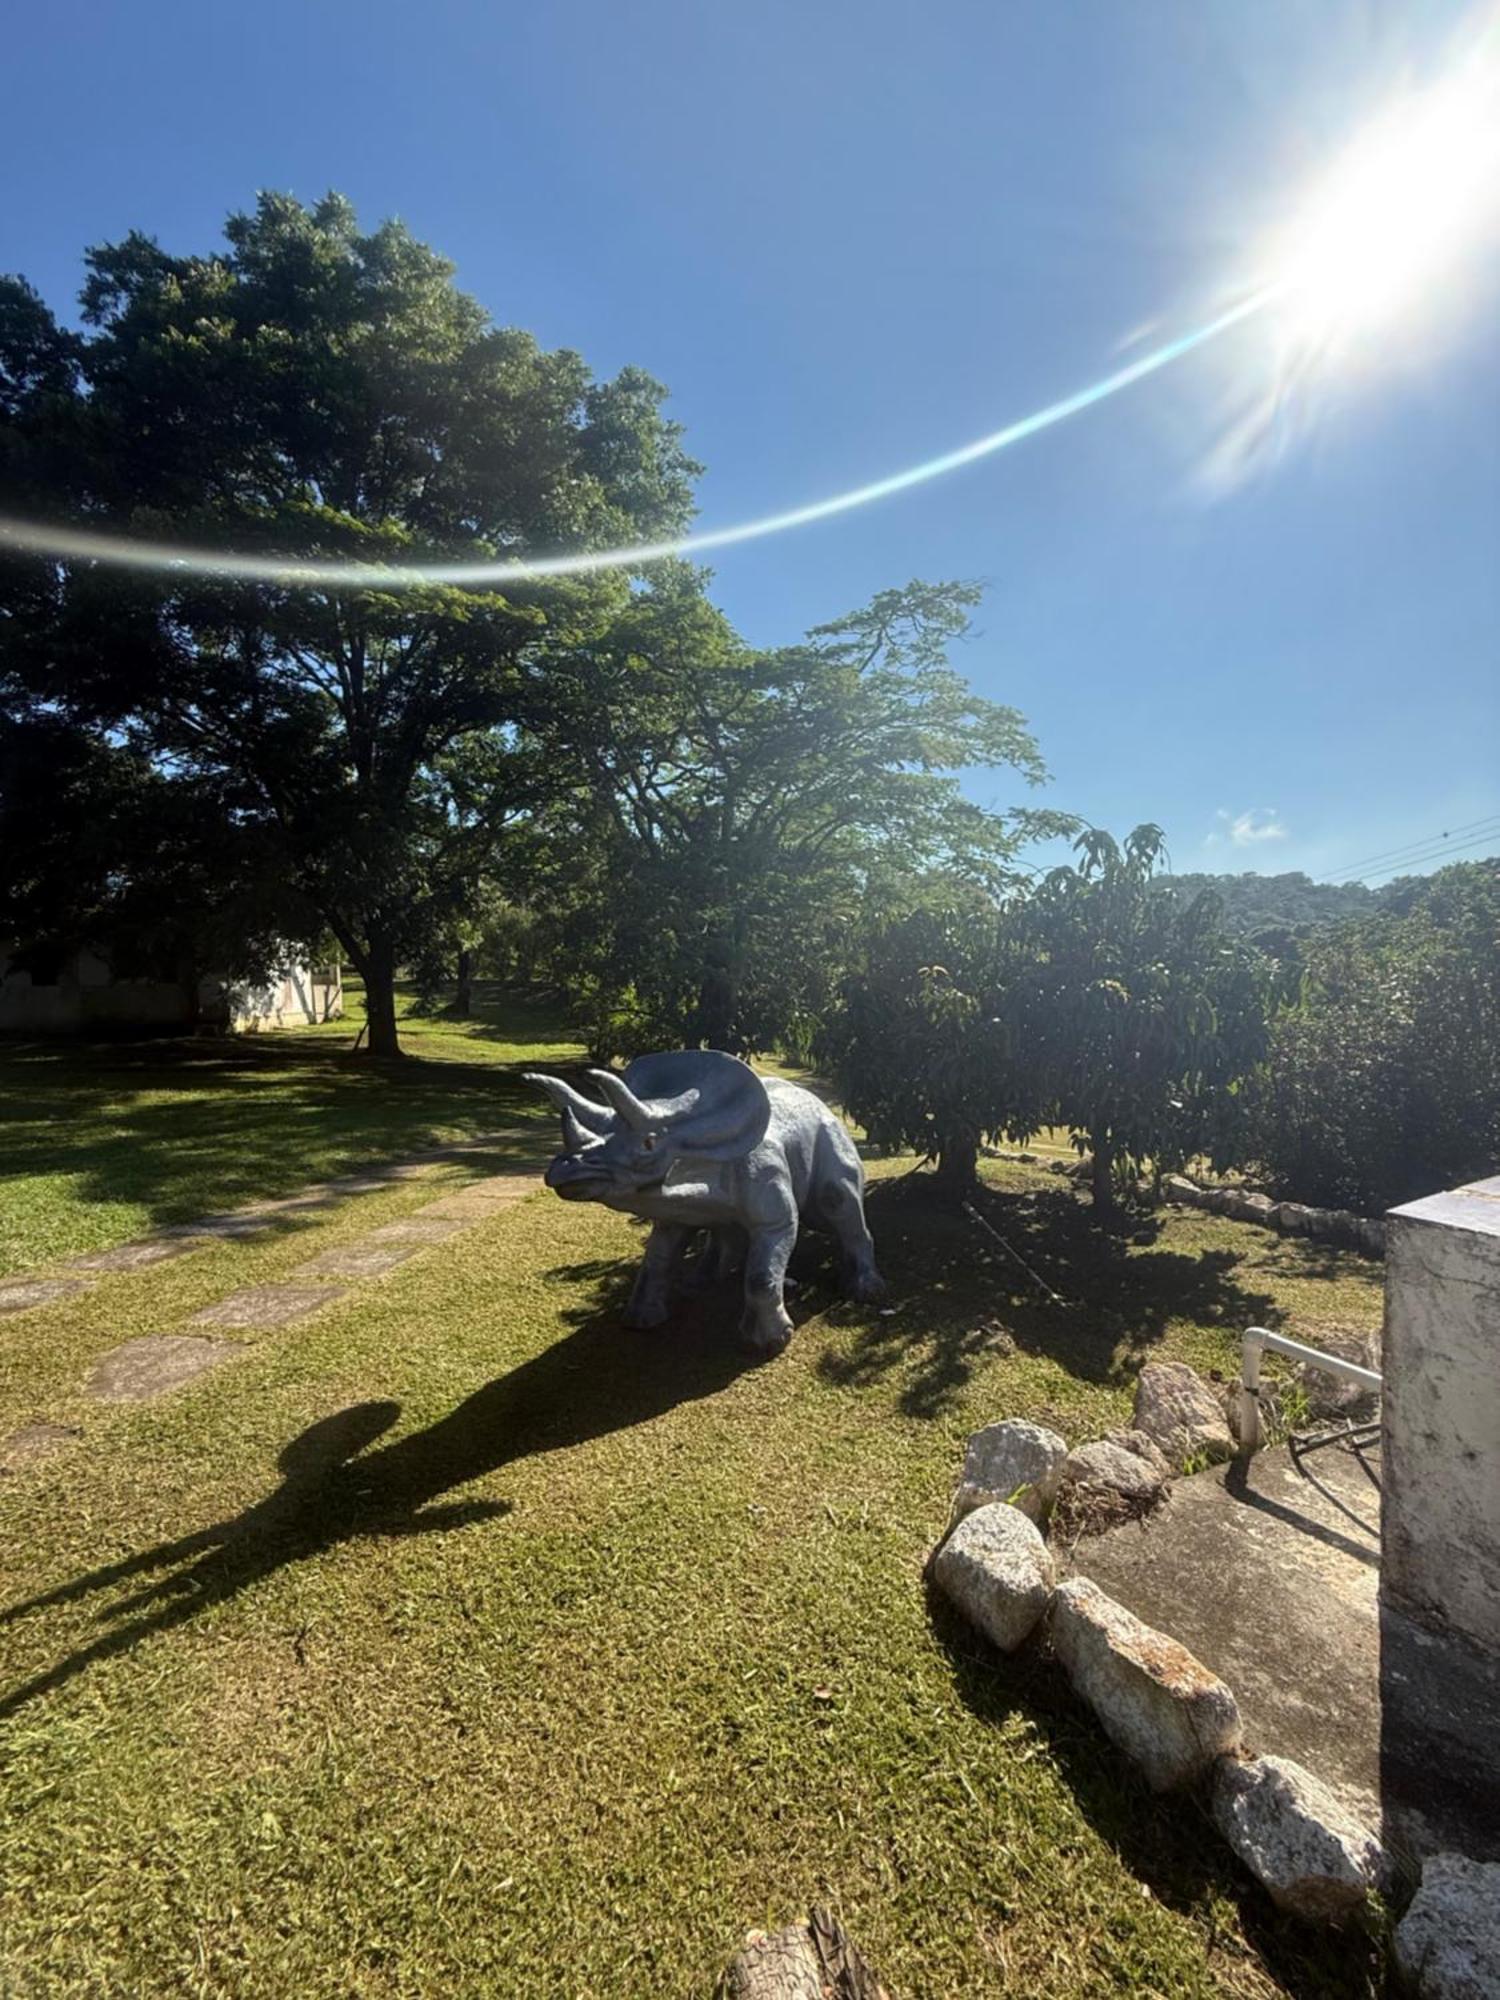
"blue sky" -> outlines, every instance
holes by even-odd
[[[1463,10],[1451,6],[1195,0],[893,4],[893,0],[660,0],[519,7],[440,0],[266,0],[251,9],[156,0],[144,8],[57,0],[14,16],[8,32],[0,268],[23,271],[59,309],[77,292],[82,248],[141,226],[175,250],[205,249],[259,187],[350,194],[368,223],[393,212],[444,251],[495,318],[580,350],[600,373],[634,361],[661,377],[702,461],[701,524],[718,525],[836,491],[962,443],[1119,365],[1123,342],[1153,326],[1165,337],[1209,315],[1246,272],[1262,232],[1404,73],[1429,67]],[[715,595],[753,641],[779,642],[910,576],[984,578],[990,594],[961,663],[979,689],[1028,715],[1054,775],[1045,799],[1117,830],[1159,819],[1178,868],[1302,868],[1323,876],[1500,810],[1500,281],[1481,267],[1461,310],[1432,315],[1358,380],[1329,380],[1291,449],[1227,489],[1204,480],[1234,397],[1264,378],[1265,332],[1249,327],[1044,438],[875,508],[716,557]],[[1010,803],[1014,784],[978,776],[975,796]]]

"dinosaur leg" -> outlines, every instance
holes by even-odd
[[[749,1346],[768,1357],[785,1348],[793,1329],[784,1304],[783,1288],[787,1264],[798,1235],[795,1215],[788,1221],[752,1229],[746,1269],[744,1313],[741,1322],[741,1334]]]
[[[651,1328],[662,1324],[668,1319],[673,1276],[694,1231],[682,1225],[657,1221],[652,1229],[623,1320],[625,1325],[635,1328]]]
[[[820,1191],[819,1204],[825,1219],[837,1239],[843,1268],[843,1284],[847,1295],[859,1302],[869,1302],[883,1295],[886,1288],[875,1261],[873,1240],[865,1220],[860,1182],[842,1166],[828,1177]]]

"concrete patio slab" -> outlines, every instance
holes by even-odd
[[[187,1236],[147,1239],[85,1254],[69,1260],[69,1268],[104,1273],[114,1273],[146,1268],[189,1254],[204,1247],[203,1242]]]
[[[247,1344],[180,1335],[143,1337],[125,1343],[103,1356],[89,1377],[88,1392],[103,1401],[143,1401],[159,1396],[214,1368],[249,1351]]]
[[[1247,1748],[1293,1758],[1315,1773],[1366,1823],[1378,1829],[1380,1720],[1377,1600],[1380,1554],[1378,1464],[1337,1445],[1296,1453],[1285,1445],[1180,1481],[1158,1513],[1078,1542],[1071,1564],[1147,1623],[1178,1640],[1233,1689],[1242,1711]]]
[[[238,1291],[204,1308],[192,1318],[189,1324],[225,1326],[249,1330],[271,1329],[296,1322],[344,1296],[344,1288],[326,1285],[302,1285],[267,1284]]]
[[[49,1305],[79,1294],[88,1289],[88,1282],[81,1279],[17,1279],[0,1282],[0,1314],[15,1313]]]
[[[357,1279],[368,1279],[382,1276],[417,1254],[422,1246],[417,1243],[379,1245],[364,1241],[330,1248],[297,1268],[291,1274],[293,1278],[347,1277]]]

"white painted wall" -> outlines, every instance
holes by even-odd
[[[168,1027],[187,1024],[194,1016],[188,993],[176,983],[144,980],[116,980],[104,960],[85,950],[60,968],[56,981],[38,984],[28,971],[12,968],[6,955],[0,952],[0,1030],[42,1033],[78,1032],[107,1024]],[[257,990],[209,977],[199,983],[199,1002],[207,1017],[227,1006],[229,1024],[236,1030],[259,1030],[310,1024],[342,1017],[341,967],[314,967],[294,961]]]
[[[1500,1177],[1409,1204],[1386,1217],[1387,1279],[1384,1344],[1381,1603],[1382,1781],[1388,1844],[1409,1860],[1449,1847],[1481,1860],[1500,1860],[1500,1759],[1495,1750],[1500,1707]]]
[[[1384,1580],[1387,1596],[1424,1621],[1450,1626],[1500,1654],[1500,1183],[1498,1177],[1393,1210],[1387,1221],[1387,1322],[1385,1338]]]

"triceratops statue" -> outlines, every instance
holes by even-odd
[[[594,1201],[647,1218],[654,1224],[625,1316],[631,1327],[656,1327],[668,1317],[673,1281],[685,1252],[699,1231],[712,1232],[696,1273],[700,1282],[727,1276],[744,1263],[745,1307],[740,1331],[752,1347],[768,1356],[782,1350],[793,1331],[782,1297],[785,1273],[803,1215],[826,1224],[839,1243],[846,1290],[859,1301],[874,1298],[883,1290],[864,1213],[862,1165],[856,1147],[837,1117],[811,1092],[779,1079],[760,1077],[739,1060],[719,1051],[681,1050],[640,1056],[620,1075],[598,1069],[588,1073],[608,1102],[598,1103],[555,1076],[531,1073],[525,1079],[544,1088],[561,1112],[565,1150],[547,1168],[546,1184],[566,1199]]]

